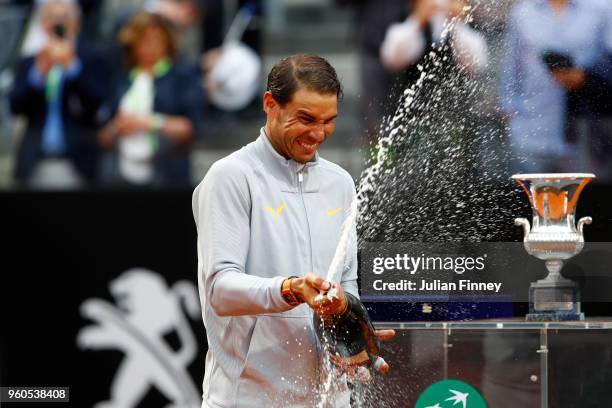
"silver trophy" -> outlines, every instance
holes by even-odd
[[[544,260],[549,273],[545,278],[531,284],[529,294],[529,313],[526,319],[532,321],[550,320],[554,321],[567,320],[585,320],[580,305],[580,292],[577,284],[560,274],[564,261],[580,253],[584,246],[583,226],[592,222],[591,217],[583,217],[575,225],[575,210],[580,193],[586,185],[596,175],[584,173],[553,173],[549,174],[518,174],[511,177],[523,188],[527,194],[532,208],[533,216],[531,228],[527,218],[515,218],[515,225],[524,227],[524,247],[529,254],[539,259]]]

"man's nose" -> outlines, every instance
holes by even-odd
[[[310,133],[311,133],[311,137],[318,143],[320,143],[324,141],[326,136],[325,133],[325,125],[321,123],[316,123],[318,124],[314,124],[312,129]]]

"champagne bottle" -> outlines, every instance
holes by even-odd
[[[374,333],[374,329],[366,309],[359,299],[349,293],[345,293],[347,301],[347,306],[345,310],[338,314],[322,317],[315,313],[313,315],[315,331],[321,343],[327,348],[332,363],[364,382],[371,380],[370,366],[377,372],[384,373],[388,372],[389,366],[380,355],[380,344]],[[333,289],[322,296],[334,296]]]

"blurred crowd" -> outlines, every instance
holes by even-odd
[[[42,0],[31,4],[31,16],[10,62],[14,73],[8,97],[12,114],[25,119],[25,127],[15,140],[14,181],[21,188],[144,187],[188,187],[195,182],[189,163],[193,146],[207,137],[207,119],[217,112],[235,112],[257,106],[264,82],[261,14],[273,11],[281,0],[235,1],[231,21],[225,21],[227,6],[222,0]],[[391,114],[402,91],[421,80],[423,65],[432,52],[443,49],[445,70],[478,79],[494,65],[496,105],[500,125],[506,130],[513,172],[593,171],[604,179],[612,174],[612,2],[605,0],[522,0],[499,2],[491,0],[328,0],[336,6],[353,9],[355,17],[354,33],[360,83],[359,116],[364,144],[377,139],[384,116]],[[495,53],[486,29],[501,27],[499,51]],[[489,24],[497,18],[502,24]],[[455,21],[449,30],[447,21]]]
[[[489,63],[491,51],[485,37],[488,23],[502,15],[504,20],[502,39],[498,46],[501,57],[495,68],[496,94],[496,110],[506,133],[510,172],[594,172],[603,180],[610,180],[612,173],[612,3],[605,0],[519,0],[507,2],[454,0],[388,0],[382,3],[374,0],[336,0],[342,4],[349,4],[357,8],[357,31],[362,88],[367,98],[363,99],[361,109],[365,132],[377,137],[382,118],[393,113],[396,105],[387,103],[421,78],[424,66],[432,51],[450,54],[439,58],[446,67],[435,73],[455,71],[467,76],[479,76]],[[449,31],[444,23],[456,18],[456,23]],[[486,111],[486,106],[477,106],[476,111]],[[465,115],[471,106],[461,106]]]
[[[261,89],[261,64],[256,33],[248,32],[249,23],[260,13],[258,2],[237,2],[235,17],[227,33],[222,32],[223,1],[172,0],[115,2],[105,1],[43,0],[35,2],[14,66],[14,79],[8,97],[12,114],[25,118],[25,128],[17,140],[14,179],[19,187],[39,189],[73,189],[96,186],[144,188],[189,187],[192,183],[189,159],[194,142],[204,137],[207,110],[237,111],[248,106]],[[113,16],[113,21],[103,21],[100,15]]]

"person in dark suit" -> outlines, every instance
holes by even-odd
[[[141,11],[132,17],[119,31],[118,37],[128,69],[118,80],[117,94],[110,105],[111,119],[99,134],[99,143],[110,152],[103,170],[103,180],[107,185],[143,187],[168,187],[187,186],[191,185],[189,154],[193,139],[202,134],[203,120],[203,92],[197,66],[187,63],[177,56],[177,38],[172,26],[165,18],[157,14]]]
[[[107,65],[101,53],[78,41],[80,14],[77,2],[69,0],[48,0],[40,5],[38,22],[46,35],[46,42],[36,55],[24,58],[18,62],[14,84],[10,97],[11,110],[14,114],[23,115],[27,118],[28,125],[18,148],[15,179],[25,187],[52,187],[66,188],[79,187],[94,181],[96,176],[98,150],[95,138],[98,123],[97,118],[98,110],[106,98],[108,73]]]

